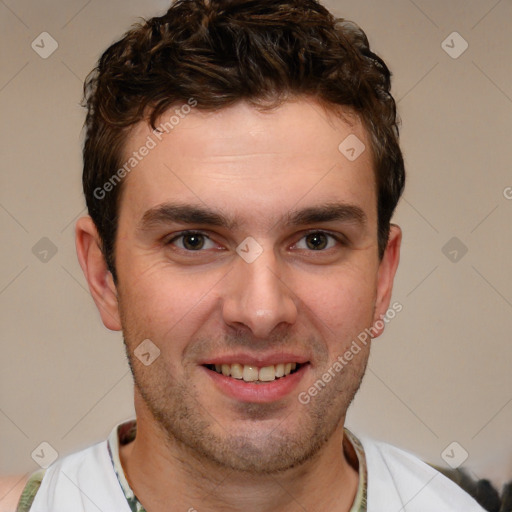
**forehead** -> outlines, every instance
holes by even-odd
[[[305,207],[328,202],[346,202],[360,206],[371,221],[376,212],[376,194],[372,159],[367,135],[357,116],[339,116],[311,100],[302,99],[287,102],[272,110],[262,111],[244,102],[213,112],[175,106],[158,119],[156,133],[145,122],[136,125],[127,139],[123,157],[125,162],[136,163],[125,179],[121,210],[128,209],[132,215],[141,218],[148,209],[176,199],[189,203],[193,202],[226,211],[236,212],[242,221],[245,215],[264,221],[264,217],[282,217],[287,210],[295,210],[299,202]]]

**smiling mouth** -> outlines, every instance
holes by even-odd
[[[208,364],[204,365],[207,369],[228,377],[256,384],[262,384],[283,378],[294,373],[306,364],[292,362],[290,363],[281,363],[274,365],[265,366],[260,368],[252,365],[234,364]]]

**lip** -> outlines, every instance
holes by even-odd
[[[263,403],[268,403],[277,401],[284,398],[292,393],[298,386],[301,381],[309,370],[310,364],[303,364],[295,372],[284,377],[268,382],[260,384],[251,383],[225,376],[203,366],[200,367],[212,381],[215,387],[222,393],[227,396],[240,402]],[[222,360],[227,364],[226,359]],[[239,359],[233,362],[240,362]],[[292,360],[288,359],[286,361],[290,362]]]

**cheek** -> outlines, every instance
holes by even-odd
[[[326,333],[327,338],[332,339],[334,335],[337,342],[343,342],[347,338],[351,338],[371,325],[376,294],[376,280],[367,272],[359,272],[354,269],[339,269],[320,278],[303,277],[297,294],[301,299],[304,305],[305,313],[311,317],[311,321],[316,323],[321,331]]]
[[[219,279],[216,275],[181,274],[170,269],[163,263],[157,263],[143,269],[134,265],[131,273],[127,276],[126,285],[121,290],[123,316],[126,330],[134,331],[152,339],[163,348],[169,339],[173,339],[173,345],[179,344],[179,339],[193,334],[204,319],[207,310],[211,309],[212,300],[214,296],[215,286]]]

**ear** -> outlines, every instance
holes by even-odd
[[[76,248],[79,262],[89,286],[90,291],[101,316],[103,323],[108,329],[117,331],[121,330],[121,325],[116,287],[111,273],[108,269],[104,256],[101,250],[101,242],[95,225],[90,216],[80,218],[77,222],[75,228]]]
[[[386,248],[379,266],[377,281],[377,293],[374,311],[373,326],[372,328],[373,338],[380,336],[384,330],[385,322],[381,320],[385,315],[389,307],[395,274],[398,266],[400,254],[400,248],[402,236],[402,232],[399,226],[391,224],[388,242]]]

